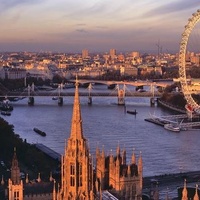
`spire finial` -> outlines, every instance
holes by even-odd
[[[182,191],[182,200],[188,200],[187,193],[186,179],[184,179],[184,187]]]
[[[118,141],[117,154],[118,157],[120,154],[120,142]]]
[[[50,178],[49,179],[51,183],[53,180],[54,180],[52,176],[52,172],[50,172]]]
[[[4,185],[5,181],[4,183],[4,176],[2,174],[1,185]]]
[[[28,174],[27,172],[26,177],[26,183],[29,183]]]
[[[76,73],[76,82],[75,85],[77,89],[78,86],[78,75]]]
[[[38,177],[37,181],[40,182],[41,182],[40,172],[39,174],[38,172]]]

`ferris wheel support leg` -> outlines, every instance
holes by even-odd
[[[189,120],[192,121],[193,116],[193,112],[187,111],[187,115]]]

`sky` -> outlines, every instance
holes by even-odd
[[[144,53],[157,52],[159,47],[164,52],[174,53],[179,51],[179,46],[182,32],[184,31],[184,27],[193,13],[200,9],[200,0],[0,0],[0,51],[47,51],[73,53],[79,53],[83,49],[87,49],[91,52],[108,52],[112,48],[116,49],[118,53],[122,52],[139,51]]]

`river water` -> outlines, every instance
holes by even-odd
[[[133,150],[138,158],[141,151],[142,152],[144,168],[144,176],[156,175],[183,172],[200,170],[199,142],[200,138],[200,131],[183,131],[179,133],[171,132],[157,125],[145,121],[144,119],[150,117],[150,113],[158,115],[168,115],[173,113],[156,106],[151,108],[149,98],[141,97],[126,97],[126,110],[137,110],[138,114],[135,116],[126,113],[124,107],[116,105],[117,101],[117,97],[106,97],[93,97],[93,105],[89,106],[87,97],[80,97],[83,126],[83,131],[84,135],[88,140],[90,148],[90,152],[94,155],[97,144],[101,149],[103,146],[108,155],[111,151],[115,154],[118,143],[122,150],[125,146],[127,153],[127,159],[129,163]],[[1,116],[14,126],[15,133],[19,134],[21,138],[25,139],[30,143],[42,143],[61,154],[64,153],[65,140],[68,139],[70,133],[73,101],[73,97],[64,97],[64,105],[60,106],[50,97],[35,97],[35,106],[27,106],[27,98],[13,103],[14,109],[11,116]],[[47,133],[47,137],[42,137],[33,131],[34,126]]]

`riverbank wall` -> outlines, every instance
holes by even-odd
[[[179,107],[173,105],[167,102],[162,100],[159,98],[157,98],[157,102],[158,106],[161,106],[168,109],[172,111],[177,111],[175,112],[186,114],[186,110]]]

